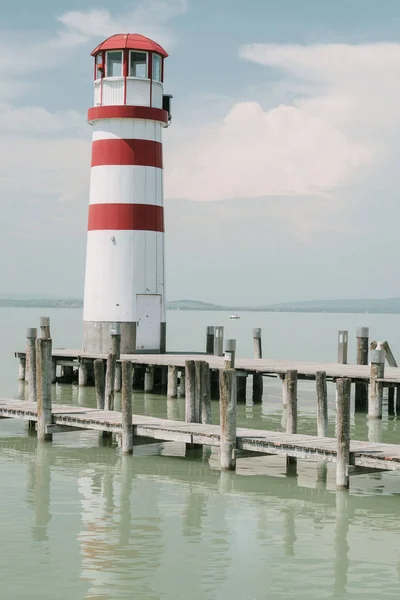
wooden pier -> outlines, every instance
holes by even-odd
[[[337,438],[325,438],[313,436],[243,428],[237,428],[236,433],[236,443],[235,452],[239,457],[243,452],[270,455],[288,456],[299,459],[336,462],[337,454]],[[171,441],[192,445],[221,446],[220,426],[169,420],[139,415],[132,415],[133,437],[150,443]],[[122,435],[122,417],[120,412],[64,405],[53,405],[52,414],[52,423],[46,426],[46,433],[51,434],[82,430],[105,431]],[[400,470],[400,445],[374,443],[359,441],[350,441],[350,465],[381,470]],[[36,422],[38,418],[38,408],[36,403],[17,400],[0,399],[0,417],[26,420]]]
[[[28,328],[26,350],[15,353],[19,361],[19,378],[28,382],[28,401],[0,399],[0,418],[27,419],[31,431],[37,430],[38,442],[51,441],[53,434],[77,430],[99,431],[104,439],[117,435],[123,454],[131,454],[135,442],[181,442],[188,449],[215,446],[219,448],[221,470],[235,470],[237,456],[280,455],[286,457],[287,474],[296,475],[298,459],[319,461],[321,474],[326,473],[326,462],[336,462],[337,489],[349,488],[349,466],[383,470],[400,470],[400,445],[386,444],[350,440],[350,410],[351,384],[356,383],[356,409],[362,407],[372,421],[382,418],[383,390],[386,386],[392,393],[397,388],[397,401],[394,405],[394,394],[389,394],[389,415],[400,413],[400,370],[387,342],[371,342],[368,365],[368,328],[360,328],[357,332],[357,365],[347,365],[348,332],[340,330],[338,338],[338,363],[330,363],[286,361],[262,358],[261,329],[253,329],[254,359],[240,358],[236,353],[236,340],[223,340],[223,327],[208,327],[206,334],[206,353],[120,354],[121,336],[117,326],[110,329],[110,354],[95,354],[68,349],[52,349],[49,318],[41,317],[41,337],[37,337],[37,329]],[[253,402],[262,401],[263,377],[279,377],[282,381],[282,407],[286,417],[286,432],[277,432],[237,428],[236,418],[237,402],[246,399],[246,377],[253,376]],[[132,394],[135,387],[152,393],[157,386],[171,398],[181,397],[185,398],[185,422],[132,415]],[[74,380],[81,385],[95,384],[97,409],[52,404],[51,383]],[[297,432],[298,379],[316,381],[317,436],[302,435]],[[336,383],[336,438],[327,438],[328,412],[327,380]],[[211,423],[211,396],[219,400],[219,426]],[[114,392],[122,392],[121,413],[114,410]],[[391,365],[385,370],[385,360]]]

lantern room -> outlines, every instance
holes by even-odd
[[[170,96],[163,95],[164,61],[168,54],[161,46],[149,38],[139,34],[115,34],[96,47],[91,54],[95,58],[94,73],[94,106],[120,105],[153,107],[166,110],[170,114]]]

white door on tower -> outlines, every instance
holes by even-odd
[[[137,295],[137,319],[136,342],[136,349],[138,352],[153,351],[160,351],[161,337],[161,317],[162,299],[161,295],[152,294],[146,295]]]

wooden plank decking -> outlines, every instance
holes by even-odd
[[[370,381],[370,366],[333,363],[290,361],[274,359],[251,359],[236,357],[235,367],[238,372],[242,371],[246,373],[261,373],[267,375],[278,375],[283,374],[290,370],[297,370],[299,378],[305,378],[314,379],[317,371],[325,371],[328,378],[333,379],[347,377],[354,381]],[[203,360],[208,362],[211,369],[222,369],[224,365],[224,358],[212,355],[202,354],[170,354],[122,354],[120,360],[130,360],[134,365],[149,366],[169,366],[184,367],[186,360]],[[107,359],[107,354],[84,353],[78,350],[61,348],[63,349],[53,349],[53,358],[61,362],[68,361],[77,363],[81,360],[91,361],[97,358]],[[381,380],[388,384],[400,385],[400,368],[385,367],[385,377]],[[25,358],[25,352],[15,352],[16,357]]]
[[[237,450],[266,454],[283,455],[303,459],[336,461],[337,440],[333,438],[324,438],[298,434],[294,435],[269,431],[237,428]],[[214,446],[220,446],[220,427],[215,425],[195,424],[137,415],[133,415],[134,436],[161,441],[169,441]],[[53,424],[49,426],[49,431],[54,433],[82,429],[122,433],[121,413],[66,405],[52,405]],[[400,445],[374,443],[359,441],[352,441],[350,451],[350,464],[361,467],[366,467],[384,470],[400,470]],[[16,400],[0,399],[0,418],[11,418],[37,421],[37,403]]]

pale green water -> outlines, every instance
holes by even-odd
[[[234,600],[399,598],[400,579],[400,474],[357,475],[351,479],[350,495],[334,492],[334,470],[329,468],[327,490],[317,484],[316,464],[300,462],[297,479],[286,477],[284,461],[275,457],[238,460],[237,474],[220,477],[217,455],[187,458],[179,443],[136,447],[133,457],[121,457],[116,447],[99,447],[96,434],[90,432],[55,435],[53,444],[37,446],[35,438],[29,437],[22,422],[0,421],[0,537],[3,549],[0,555],[0,599],[76,600],[81,599],[155,599]],[[349,328],[352,343],[357,325],[370,325],[372,338],[389,340],[396,356],[400,356],[400,316],[356,315],[244,314],[239,321],[231,321],[223,313],[169,313],[169,347],[173,350],[203,350],[205,324],[225,324],[228,336],[238,338],[239,355],[252,355],[252,327],[263,326],[264,355],[307,360],[335,360],[337,329]],[[41,310],[0,309],[1,394],[7,397],[20,395],[13,351],[23,346],[26,327],[37,325]],[[266,380],[263,406],[240,406],[239,424],[276,429],[281,428],[280,385],[276,380]],[[49,310],[55,346],[79,347],[81,311]],[[183,401],[135,393],[134,411],[183,419]],[[369,431],[365,416],[357,416],[352,423],[352,437],[399,442],[398,421],[385,418],[380,428]],[[299,395],[300,420],[299,432],[315,432],[314,385],[302,382]],[[94,405],[93,389],[56,385],[53,391],[57,402]],[[334,390],[330,390],[330,430],[334,433]],[[214,403],[214,421],[219,411]]]

